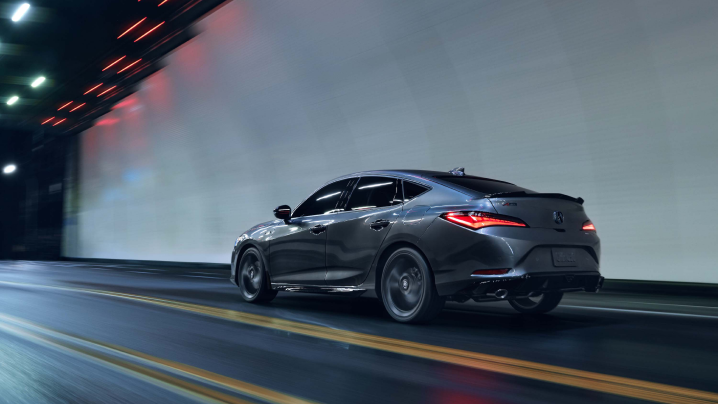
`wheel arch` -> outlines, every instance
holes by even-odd
[[[236,256],[235,261],[232,266],[233,272],[233,277],[236,285],[239,285],[239,281],[238,276],[239,270],[238,266],[241,259],[245,252],[250,248],[255,248],[258,252],[264,266],[268,279],[270,290],[271,288],[271,272],[269,267],[267,258],[265,254],[264,250],[260,244],[253,240],[249,239],[239,246]]]
[[[426,262],[433,281],[435,282],[433,269],[430,261],[422,249],[417,244],[404,240],[396,241],[388,245],[383,249],[378,258],[375,266],[373,279],[374,283],[374,290],[377,296],[380,300],[382,299],[381,292],[381,278],[383,274],[385,264],[390,256],[396,251],[401,248],[407,247],[415,250],[423,257]]]

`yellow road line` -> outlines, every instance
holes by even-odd
[[[0,281],[0,284],[49,288],[108,296],[146,303],[209,316],[226,320],[278,330],[395,353],[493,372],[586,389],[611,394],[662,403],[695,404],[718,403],[718,394],[714,393],[610,375],[479,353],[342,330],[243,312],[133,294],[78,288],[29,284]]]
[[[66,333],[8,315],[0,314],[0,329],[7,331],[22,337],[74,352],[128,371],[134,374],[143,376],[189,393],[193,395],[223,403],[244,404],[249,402],[213,390],[202,386],[196,385],[155,370],[102,353],[86,347],[102,348],[111,352],[122,354],[136,360],[147,362],[157,367],[172,371],[186,377],[191,377],[219,385],[231,390],[266,401],[279,404],[312,404],[312,402],[278,392],[181,363],[159,358],[120,346],[101,342]],[[41,333],[33,332],[32,329],[39,329]]]

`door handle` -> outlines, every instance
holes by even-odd
[[[386,227],[390,225],[391,223],[389,220],[381,219],[375,221],[370,224],[370,228],[374,230],[379,231]]]
[[[310,228],[310,232],[315,235],[318,235],[326,231],[327,227],[326,225],[319,224]]]

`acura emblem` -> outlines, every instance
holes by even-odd
[[[560,224],[562,224],[564,221],[564,217],[563,213],[559,211],[555,211],[554,213],[553,211],[553,216],[555,223]]]

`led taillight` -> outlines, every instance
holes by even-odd
[[[503,226],[528,227],[524,222],[516,218],[484,212],[449,212],[441,215],[442,218],[453,223],[472,229],[479,229],[492,226]]]
[[[590,220],[583,223],[582,230],[585,231],[596,231],[596,229],[593,223]]]

